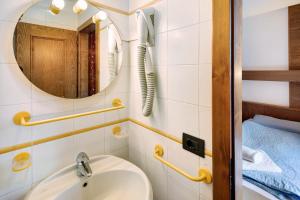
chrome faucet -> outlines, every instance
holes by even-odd
[[[77,175],[80,177],[90,177],[92,175],[92,171],[89,164],[89,158],[87,154],[83,152],[82,152],[80,153],[79,153],[76,159],[77,165]]]

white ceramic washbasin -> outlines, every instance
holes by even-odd
[[[79,178],[76,173],[76,168],[75,164],[66,167],[51,176],[40,183],[30,192],[26,195],[25,200],[153,200],[152,186],[143,171],[133,164],[118,157],[102,155],[104,156],[97,156],[90,159],[90,165],[93,172],[92,176],[88,178]]]

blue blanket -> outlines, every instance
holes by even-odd
[[[300,200],[300,134],[280,130],[271,128],[258,124],[251,120],[248,120],[243,123],[243,145],[247,146],[254,149],[260,149],[267,153],[272,160],[282,169],[282,173],[258,171],[244,170],[243,175],[245,179],[267,191],[282,200]]]

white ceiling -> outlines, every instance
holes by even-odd
[[[300,0],[244,0],[243,3],[243,13],[244,17],[247,17],[261,14],[269,12],[283,8],[300,3]]]

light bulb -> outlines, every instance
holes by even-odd
[[[78,0],[73,7],[73,12],[77,14],[78,14],[83,11],[87,9],[88,5],[86,1],[84,0]]]
[[[64,8],[65,4],[64,0],[52,0],[51,4],[49,8],[50,12],[55,15],[60,13],[60,11]]]
[[[107,13],[101,10],[97,13],[97,14],[92,17],[93,22],[96,23],[96,22],[105,20],[107,17]]]

